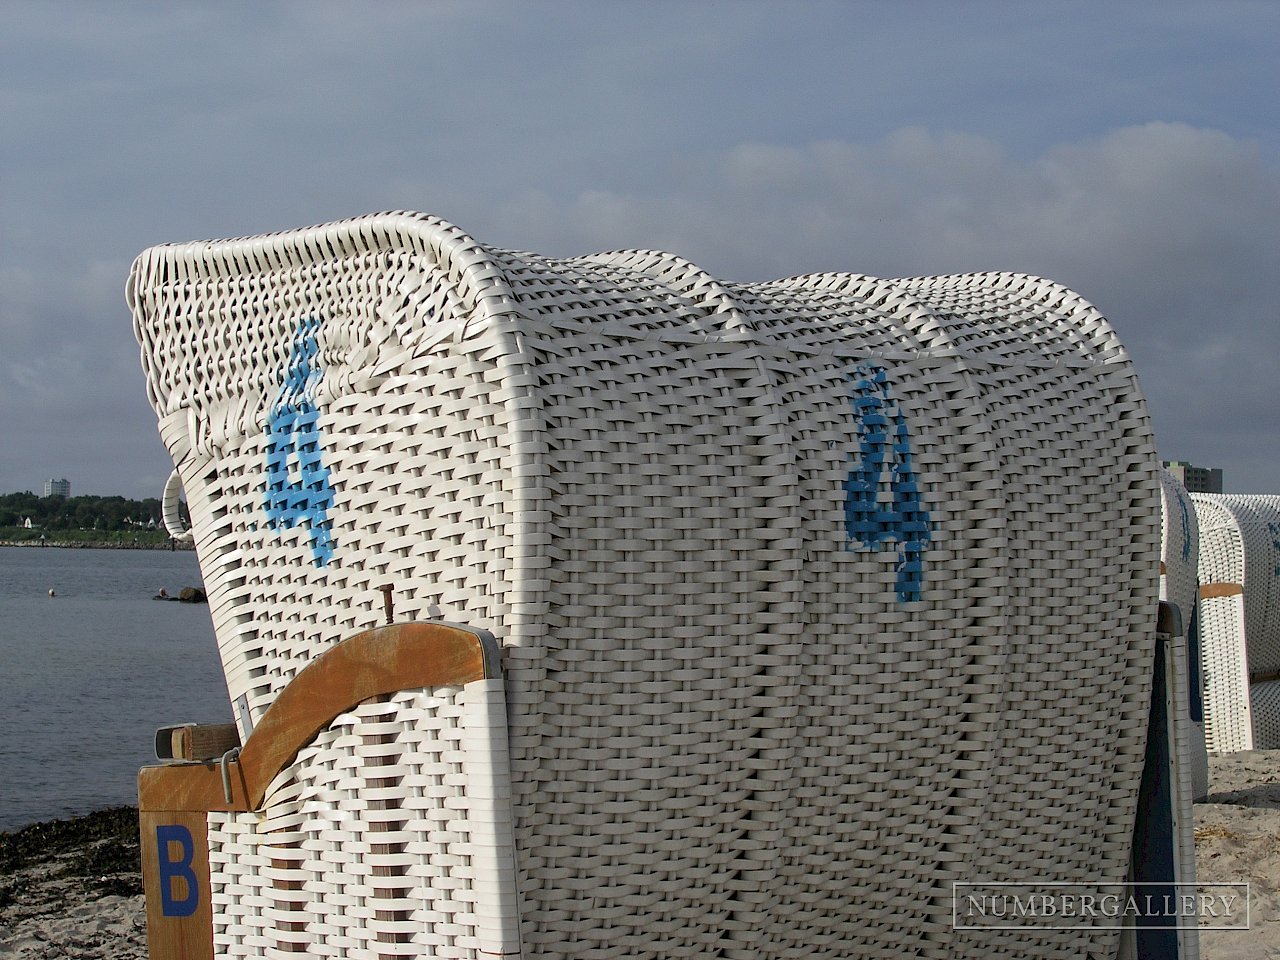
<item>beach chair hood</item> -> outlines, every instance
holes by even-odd
[[[215,948],[230,957],[291,945],[312,954],[474,956],[489,948],[536,957],[1083,957],[1112,951],[1119,929],[1105,921],[1080,930],[964,929],[953,921],[953,883],[1050,879],[1121,885],[1127,875],[1148,716],[1161,532],[1159,479],[1146,409],[1129,359],[1105,318],[1071,290],[1034,276],[991,274],[890,280],[828,273],[753,284],[717,280],[679,256],[645,250],[558,259],[488,247],[434,216],[390,213],[264,237],[155,247],[138,257],[127,289],[153,407],[185,491],[229,690],[245,737],[307,665],[351,635],[381,624],[388,587],[396,620],[458,624],[491,633],[501,646],[501,717],[502,774],[490,788],[509,809],[510,880],[497,902],[469,865],[459,830],[493,806],[450,751],[469,694],[448,687],[413,690],[338,717],[268,791],[262,812],[211,814]]]

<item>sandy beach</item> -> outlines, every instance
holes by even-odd
[[[1201,955],[1206,960],[1272,960],[1280,956],[1280,751],[1255,751],[1210,758],[1210,793],[1205,802],[1195,805],[1197,879],[1201,882],[1250,882],[1250,929],[1246,931],[1205,931],[1201,933]]]
[[[35,824],[12,833],[0,834],[0,956],[38,960],[69,957],[130,960],[146,958],[145,921],[138,856],[136,811],[131,808],[117,808],[74,819]]]
[[[0,837],[0,956],[34,960],[74,957],[88,960],[142,960],[146,957],[144,912],[138,868],[135,812],[126,807],[72,820],[37,824]],[[1195,807],[1197,872],[1200,882],[1250,882],[1250,930],[1201,932],[1201,956],[1206,960],[1275,960],[1280,957],[1280,751],[1256,751],[1210,758],[1210,795]]]

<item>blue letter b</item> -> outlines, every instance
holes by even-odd
[[[156,831],[162,913],[165,917],[187,917],[195,913],[199,902],[199,890],[197,878],[191,866],[195,852],[192,834],[187,827],[180,825],[157,825]],[[186,883],[186,896],[181,899],[174,898],[173,885],[175,878],[181,878]],[[183,849],[179,860],[170,860],[170,843],[176,843]]]

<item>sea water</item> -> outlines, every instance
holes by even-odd
[[[194,552],[159,550],[108,550],[0,547],[0,831],[12,830],[32,822],[75,815],[115,805],[135,804],[137,768],[154,760],[154,729],[181,722],[227,723],[232,717],[207,605],[153,600],[162,587],[175,597],[183,587],[202,585]]]

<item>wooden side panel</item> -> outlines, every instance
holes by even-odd
[[[159,759],[192,760],[206,760],[219,758],[228,751],[241,745],[238,729],[235,724],[185,724],[164,728],[157,732],[156,751]]]
[[[153,960],[214,960],[207,817],[204,812],[174,811],[145,811],[140,813],[140,834],[143,881],[146,901],[149,957]]]
[[[227,803],[220,765],[216,762],[188,762],[149,766],[140,769],[138,783],[140,811],[166,810],[175,811],[247,811],[255,808],[250,805],[241,766],[233,761],[228,765],[232,794],[231,802]]]

